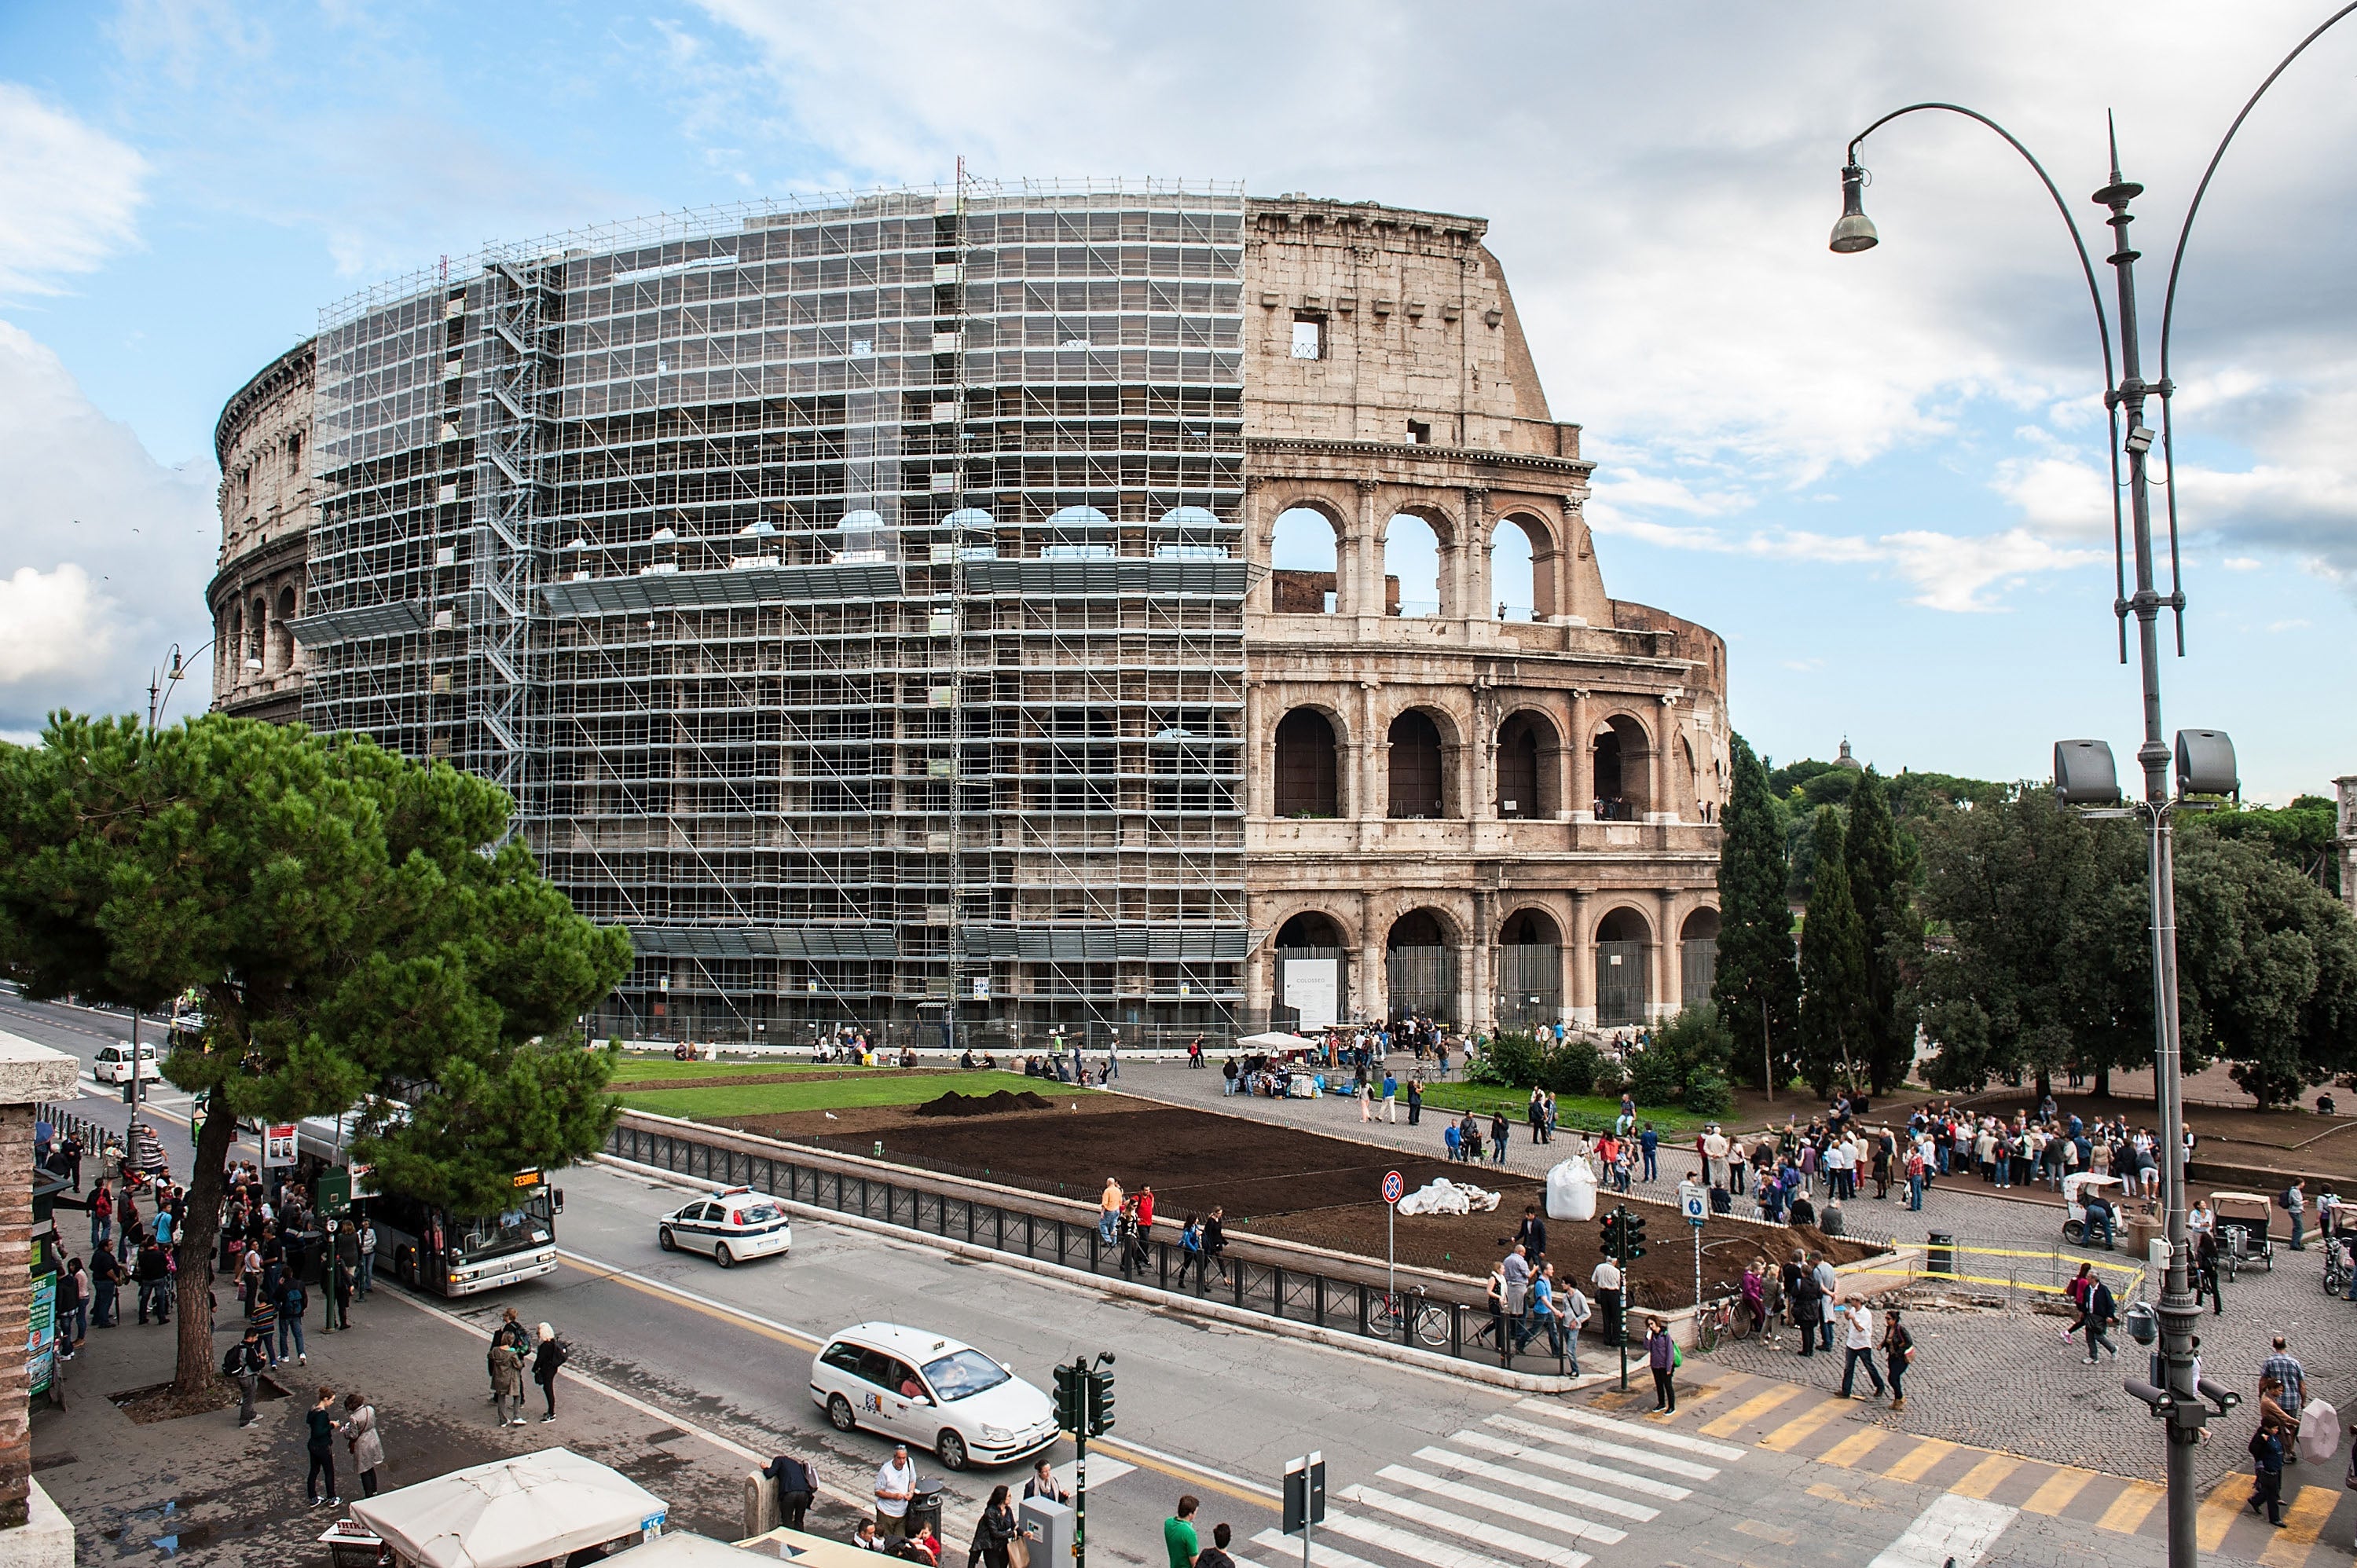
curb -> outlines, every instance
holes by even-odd
[[[1614,1377],[1609,1371],[1567,1377],[1514,1372],[1479,1362],[1375,1340],[1080,1270],[773,1196],[773,1199],[799,1217],[904,1240],[921,1241],[929,1249],[975,1261],[996,1263],[1059,1283],[1135,1301],[1180,1316],[1189,1316],[1313,1343],[1329,1349],[1524,1393],[1566,1393]],[[680,1174],[603,1153],[592,1156],[598,1163],[673,1186],[683,1182]],[[710,1184],[690,1183],[702,1191]]]

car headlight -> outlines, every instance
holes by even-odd
[[[986,1424],[981,1428],[981,1435],[985,1443],[1002,1445],[1013,1442],[1016,1434],[1012,1430]]]

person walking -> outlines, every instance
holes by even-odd
[[[1875,1357],[1878,1343],[1872,1311],[1862,1302],[1854,1301],[1843,1309],[1846,1359],[1840,1398],[1855,1399],[1854,1385],[1857,1370],[1863,1364],[1878,1399],[1886,1393],[1885,1382],[1875,1366]]]
[[[308,1506],[316,1508],[324,1501],[330,1506],[340,1505],[341,1498],[336,1487],[333,1445],[338,1425],[332,1411],[334,1393],[331,1388],[320,1386],[316,1402],[307,1414],[308,1471],[306,1485]]]
[[[526,1424],[522,1411],[523,1396],[523,1363],[518,1346],[496,1337],[488,1352],[488,1369],[491,1380],[496,1425],[503,1427]]]
[[[545,1407],[544,1423],[554,1423],[556,1417],[554,1392],[554,1382],[560,1370],[569,1359],[569,1351],[549,1323],[542,1322],[537,1326],[538,1342],[533,1356],[532,1376],[543,1391]]]
[[[2084,1298],[2079,1327],[2085,1332],[2087,1348],[2086,1364],[2094,1365],[2099,1361],[2099,1351],[2108,1351],[2116,1360],[2117,1349],[2107,1337],[2106,1331],[2116,1319],[2116,1303],[2110,1287],[2098,1275],[2092,1278]]]
[[[1235,1562],[1227,1550],[1233,1537],[1231,1524],[1223,1521],[1213,1527],[1213,1544],[1200,1552],[1197,1559],[1197,1568],[1236,1568]]]
[[[1100,1216],[1098,1226],[1101,1241],[1109,1246],[1113,1243],[1114,1232],[1125,1206],[1125,1196],[1117,1179],[1107,1177],[1100,1200]]]
[[[1224,1286],[1230,1283],[1230,1276],[1224,1262],[1224,1251],[1227,1244],[1223,1229],[1223,1206],[1214,1205],[1204,1219],[1202,1236],[1202,1251],[1218,1272],[1220,1283]]]
[[[996,1485],[977,1521],[968,1557],[968,1568],[1009,1568],[1011,1545],[1018,1530],[1006,1484]]]
[[[1674,1375],[1676,1362],[1676,1350],[1662,1319],[1651,1316],[1647,1321],[1646,1348],[1654,1383],[1657,1402],[1655,1409],[1657,1413],[1674,1413],[1676,1406]]]
[[[1385,1122],[1395,1125],[1398,1121],[1398,1083],[1395,1076],[1387,1067],[1383,1080],[1383,1106]]]
[[[257,1331],[250,1326],[244,1330],[242,1339],[231,1348],[224,1359],[223,1371],[236,1382],[241,1392],[237,1427],[242,1429],[256,1420],[255,1404],[259,1380],[266,1360],[259,1344]]]
[[[1033,1475],[1026,1482],[1023,1496],[1025,1502],[1036,1498],[1044,1498],[1054,1502],[1070,1503],[1071,1494],[1055,1477],[1050,1460],[1043,1456],[1036,1461]]]
[[[2305,1407],[2305,1371],[2301,1362],[2288,1352],[2285,1336],[2277,1335],[2271,1338],[2271,1353],[2263,1363],[2261,1370],[2262,1380],[2272,1377],[2279,1382],[2284,1391],[2284,1403],[2296,1418]]]
[[[348,1455],[358,1476],[362,1498],[374,1498],[378,1489],[377,1469],[383,1462],[383,1451],[373,1406],[356,1391],[347,1395],[343,1402],[346,1415],[339,1429],[347,1443]]]
[[[2270,1527],[2282,1528],[2281,1490],[2286,1444],[2277,1428],[2263,1420],[2249,1441],[2247,1449],[2254,1460],[2254,1489],[2245,1506],[2254,1514],[2263,1513]]]
[[[372,1219],[363,1217],[359,1222],[356,1239],[358,1256],[356,1281],[356,1295],[364,1300],[373,1289],[373,1274],[378,1237]]]
[[[1903,1412],[1906,1407],[1906,1397],[1903,1391],[1903,1376],[1912,1359],[1915,1348],[1911,1334],[1901,1323],[1900,1307],[1888,1308],[1881,1341],[1891,1399],[1890,1408],[1894,1412]]]
[[[876,1503],[876,1524],[880,1534],[888,1541],[907,1536],[907,1515],[915,1493],[915,1476],[906,1444],[896,1444],[889,1459],[877,1469],[872,1489]]]
[[[1506,1164],[1509,1124],[1501,1111],[1493,1112],[1491,1122],[1490,1133],[1493,1164],[1501,1167]]]

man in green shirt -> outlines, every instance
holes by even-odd
[[[1190,1520],[1200,1507],[1200,1500],[1192,1495],[1182,1495],[1178,1500],[1177,1515],[1165,1521],[1164,1533],[1169,1568],[1195,1568],[1200,1544],[1196,1530]]]

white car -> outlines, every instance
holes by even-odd
[[[101,1048],[95,1058],[92,1069],[93,1078],[100,1082],[129,1082],[133,1074],[133,1047],[130,1042],[124,1041]],[[141,1081],[158,1081],[162,1079],[156,1047],[143,1043],[137,1048],[137,1076]]]
[[[916,1447],[930,1448],[945,1469],[963,1470],[971,1463],[1006,1466],[1051,1445],[1060,1434],[1051,1401],[1046,1393],[1013,1374],[1011,1367],[956,1340],[907,1326],[871,1321],[839,1331],[813,1359],[811,1393],[837,1431],[848,1433],[864,1426]]]
[[[723,1269],[744,1260],[788,1252],[791,1244],[791,1221],[783,1208],[774,1199],[745,1186],[718,1191],[688,1203],[659,1221],[658,1242],[662,1251],[688,1251],[709,1253]]]

